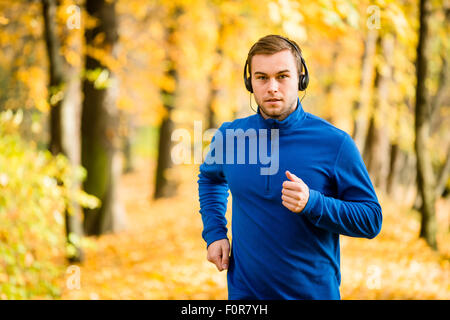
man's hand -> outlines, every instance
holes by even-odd
[[[230,245],[228,239],[222,239],[212,242],[208,247],[207,256],[207,260],[215,264],[218,270],[221,271],[228,269],[229,261]]]
[[[299,178],[293,174],[286,170],[286,176],[290,181],[283,181],[282,198],[282,204],[291,211],[295,213],[299,213],[303,210],[307,203],[309,198],[309,189],[307,185]]]

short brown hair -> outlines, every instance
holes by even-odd
[[[268,35],[261,38],[253,45],[249,51],[247,59],[248,65],[248,70],[251,77],[251,61],[253,56],[258,54],[262,54],[271,55],[287,49],[291,51],[296,61],[298,74],[299,76],[303,70],[303,66],[301,62],[301,49],[295,41],[286,38],[278,35]],[[290,42],[297,46],[299,53],[293,46]]]

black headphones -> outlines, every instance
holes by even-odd
[[[302,65],[303,65],[304,69],[304,74],[300,74],[299,77],[299,82],[298,87],[299,91],[303,91],[307,88],[309,81],[309,76],[307,67],[305,61],[302,56],[300,50],[297,45],[288,39],[282,36],[276,35],[276,36],[290,44],[297,52],[300,57]],[[246,89],[251,93],[253,93],[253,90],[251,82],[251,73],[247,78],[247,73],[249,63],[248,58],[246,59],[244,70],[244,81]],[[250,73],[249,69],[248,73]]]

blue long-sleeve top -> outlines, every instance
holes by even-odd
[[[199,189],[200,211],[204,227],[202,236],[208,246],[214,241],[227,238],[227,221],[225,217],[229,189],[232,194],[232,213],[231,224],[232,238],[230,260],[227,276],[229,299],[340,299],[340,257],[339,234],[355,237],[373,238],[380,232],[382,223],[382,210],[361,156],[353,140],[346,132],[335,127],[323,119],[304,111],[301,103],[297,100],[297,108],[283,121],[262,118],[259,109],[255,115],[223,123],[212,140],[209,152],[200,168],[198,183]],[[309,199],[304,209],[299,213],[292,212],[282,204],[282,183],[287,180],[286,169],[301,178],[309,188]],[[252,139],[262,140],[259,129],[267,129],[267,155],[273,155],[271,163],[258,154],[262,160],[255,161],[251,156]],[[248,133],[244,145],[235,137],[227,143],[227,133],[237,133],[239,128]],[[277,145],[279,156],[277,165],[274,156]],[[278,138],[271,135],[272,129],[278,129]],[[261,168],[270,168],[269,174],[262,174]],[[256,143],[258,152],[266,150]],[[252,136],[250,129],[254,129],[257,134]],[[245,149],[245,162],[242,155]],[[240,151],[241,160],[237,155]]]

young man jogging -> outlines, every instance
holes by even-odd
[[[244,82],[247,89],[253,93],[258,106],[257,114],[230,122],[223,123],[213,138],[208,155],[201,166],[198,180],[200,207],[204,228],[202,235],[207,245],[207,259],[216,265],[219,271],[228,270],[228,299],[340,299],[340,256],[339,235],[373,238],[381,231],[382,211],[362,158],[352,138],[346,133],[320,118],[304,111],[298,97],[298,91],[306,89],[309,79],[308,71],[300,49],[295,42],[279,35],[270,35],[260,39],[250,49],[244,71]],[[232,194],[232,245],[230,250],[225,215],[227,205],[228,189]]]

